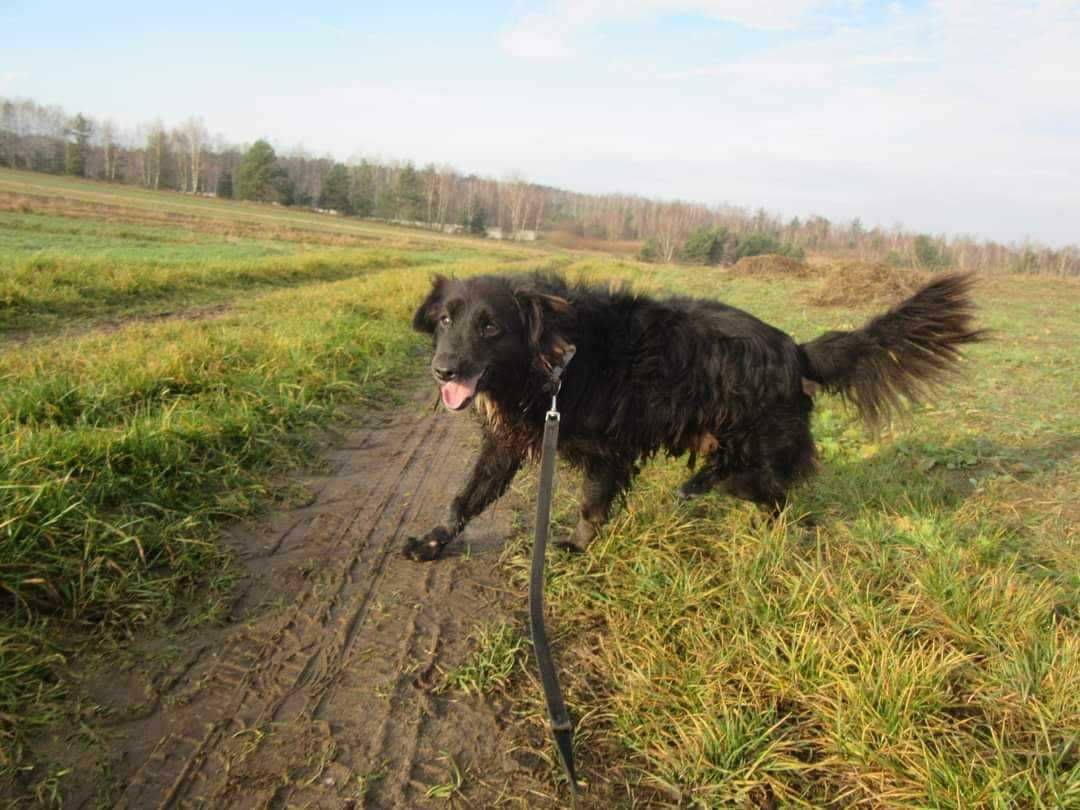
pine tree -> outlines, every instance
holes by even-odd
[[[352,202],[350,198],[350,180],[347,168],[341,164],[335,164],[323,178],[317,204],[319,208],[335,210],[345,215],[351,215],[353,211]]]
[[[278,166],[276,154],[268,142],[260,139],[254,143],[244,156],[235,174],[235,193],[238,199],[280,202],[287,205],[291,204],[293,196],[292,188],[283,170]]]
[[[398,178],[397,201],[397,218],[409,221],[414,221],[420,218],[421,203],[422,199],[419,176],[411,162],[406,164],[399,174]]]
[[[486,236],[487,232],[487,213],[483,206],[477,205],[471,218],[468,222],[468,229],[471,234],[481,236]]]
[[[86,176],[86,166],[89,149],[89,142],[93,127],[92,123],[79,113],[70,123],[66,133],[75,139],[67,143],[65,154],[65,173],[69,175]]]
[[[939,242],[924,234],[920,234],[916,238],[914,244],[914,251],[916,260],[919,266],[929,269],[938,269],[946,266],[951,262],[943,239]]]
[[[229,199],[233,198],[234,194],[232,172],[223,169],[218,179],[216,189],[216,196],[220,198]]]
[[[704,226],[694,231],[686,240],[681,250],[682,258],[686,261],[710,266],[720,264],[724,259],[725,250],[731,238],[731,234],[727,228],[722,226]]]
[[[299,194],[294,180],[288,176],[284,169],[277,166],[272,187],[272,200],[286,206],[290,206],[298,203],[309,207],[311,203],[310,195]]]
[[[0,105],[0,166],[15,167],[17,163],[17,148],[18,138],[16,131],[18,117],[14,103],[9,100],[4,100]]]
[[[375,210],[375,175],[373,166],[366,160],[362,160],[360,166],[355,169],[351,203],[353,210],[357,216],[366,217],[371,216]]]

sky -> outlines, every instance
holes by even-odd
[[[814,0],[509,0],[489,3],[235,2],[227,5],[0,1],[0,96],[32,98],[131,127],[159,116],[168,126],[195,114],[230,143],[267,138],[282,152],[297,147],[342,159],[364,156],[452,165],[462,171],[500,178],[516,172],[532,181],[583,192],[617,192],[764,209],[787,217],[819,214],[839,221],[1015,242],[1029,239],[1053,246],[1080,243],[1080,9],[1078,1],[833,2]]]

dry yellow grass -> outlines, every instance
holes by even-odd
[[[913,269],[892,267],[882,263],[871,263],[856,261],[845,261],[825,266],[820,284],[807,298],[810,303],[820,306],[860,306],[873,303],[892,303],[907,297],[929,278],[927,274]]]
[[[765,254],[761,255],[744,257],[733,266],[733,271],[740,274],[762,276],[800,276],[808,274],[808,268],[806,264],[794,258],[777,254]]]

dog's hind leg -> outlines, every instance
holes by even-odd
[[[730,461],[731,451],[727,445],[722,445],[713,438],[713,444],[700,468],[692,476],[682,483],[676,492],[677,497],[685,500],[689,500],[709,492],[720,485],[733,472]]]
[[[734,496],[755,502],[774,515],[778,515],[783,507],[789,490],[816,467],[816,459],[814,447],[808,424],[809,410],[806,403],[799,402],[795,408],[782,410],[757,434],[753,456],[755,464],[747,469],[740,469],[727,480],[726,489]]]
[[[741,472],[730,477],[725,486],[726,490],[735,497],[754,502],[775,516],[781,512],[786,496],[786,490],[782,483],[767,469],[757,469],[749,471]]]
[[[470,520],[480,514],[506,491],[520,467],[520,455],[512,449],[499,445],[491,435],[485,435],[482,447],[468,480],[451,505],[448,523],[434,528],[422,537],[411,537],[407,539],[403,551],[406,557],[419,561],[428,561],[436,559],[445,547],[459,535]]]
[[[609,459],[591,459],[585,462],[584,469],[580,515],[577,524],[572,534],[556,543],[561,547],[577,551],[585,551],[609,517],[610,509],[616,497],[628,487],[633,474],[633,465]]]
[[[708,459],[700,469],[684,482],[680,486],[676,492],[677,496],[682,499],[688,500],[707,493],[723,481],[727,473],[721,466]]]

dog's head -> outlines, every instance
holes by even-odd
[[[429,294],[417,309],[413,318],[413,329],[434,336],[434,354],[431,364],[432,373],[440,387],[443,404],[450,410],[464,410],[479,391],[488,392],[501,401],[519,401],[537,376],[545,380],[554,366],[560,365],[570,345],[564,334],[565,319],[571,309],[568,300],[557,293],[538,288],[531,280],[488,276],[459,280],[436,276]]]

